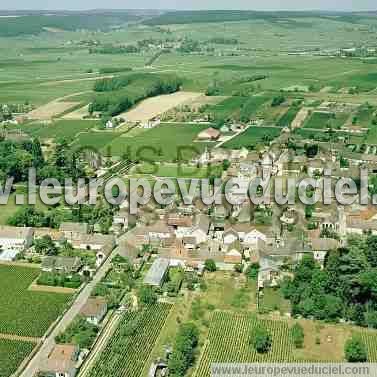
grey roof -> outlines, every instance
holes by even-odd
[[[210,226],[210,220],[208,216],[204,214],[200,214],[198,217],[197,224],[197,228],[201,230],[206,234],[208,234]]]
[[[79,257],[60,257],[48,256],[44,258],[43,259],[42,264],[42,268],[45,269],[63,269],[69,271],[77,271],[81,266],[81,261]]]
[[[11,239],[27,239],[27,238],[32,236],[33,234],[33,229],[29,227],[22,227],[4,226],[0,226],[0,238]]]
[[[84,233],[88,233],[89,228],[89,224],[87,223],[81,223],[67,222],[63,222],[60,226],[59,230],[63,232],[67,232]]]
[[[168,270],[170,264],[169,259],[163,258],[157,258],[153,263],[151,267],[147,273],[144,279],[144,284],[146,284],[156,286],[160,286],[162,283],[167,270]]]

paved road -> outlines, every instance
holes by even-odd
[[[90,283],[89,282],[76,298],[74,303],[64,315],[58,324],[47,338],[43,342],[41,347],[20,375],[20,377],[33,377],[38,371],[39,367],[43,361],[47,359],[48,356],[51,352],[55,345],[55,337],[67,328],[68,326],[80,311],[87,300],[90,296],[92,290],[95,286],[107,273],[111,266],[111,261],[117,252],[117,249],[114,250],[102,266],[100,267]]]

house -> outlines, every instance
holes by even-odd
[[[227,230],[223,232],[223,244],[227,246],[240,239],[237,231],[236,230],[232,228],[228,228]]]
[[[101,297],[92,297],[94,298],[89,298],[79,313],[84,317],[85,317],[86,321],[94,325],[98,326],[106,315],[108,307],[107,308],[107,303],[105,299]]]
[[[45,256],[42,261],[42,272],[52,272],[68,274],[73,273],[77,273],[80,269],[82,267],[82,263],[79,257],[75,257]]]
[[[89,225],[90,224],[86,223],[85,223],[63,222],[60,226],[59,231],[63,233],[66,240],[70,241],[77,238],[82,234],[88,234],[89,230]]]
[[[336,250],[340,245],[339,241],[334,239],[333,239],[316,238],[311,240],[311,246],[313,253],[314,259],[323,267],[326,256],[328,252],[332,250]]]
[[[5,261],[10,261],[14,260],[19,253],[27,249],[32,245],[33,237],[33,229],[28,227],[20,227],[4,226],[0,226],[0,250],[2,250],[0,253],[0,260]]]
[[[203,141],[214,141],[219,139],[221,135],[220,131],[217,130],[211,127],[199,133],[197,139]]]
[[[129,211],[125,208],[121,208],[113,217],[113,225],[120,225],[125,229],[127,229],[129,226],[129,220],[130,216]]]
[[[150,268],[147,273],[144,279],[144,284],[157,287],[162,287],[167,275],[170,264],[170,263],[169,259],[165,258],[157,258],[155,260]]]
[[[106,235],[97,233],[91,234],[82,233],[78,233],[68,240],[72,245],[74,249],[89,250],[98,251],[102,249],[106,245],[115,245],[115,239],[113,235]]]
[[[265,234],[261,232],[256,229],[253,229],[252,231],[246,232],[243,238],[243,244],[248,247],[253,248],[257,247],[259,241],[262,241],[267,242],[267,238]]]
[[[158,244],[162,246],[172,244],[174,240],[174,233],[171,227],[163,220],[158,220],[153,224],[149,226],[145,227],[146,243]]]
[[[263,257],[262,259],[261,257],[259,263],[260,267],[258,273],[258,289],[264,288],[266,286],[277,286],[280,278],[280,270],[279,266],[277,262],[270,258]]]
[[[34,229],[33,227],[34,233],[34,239],[39,239],[46,236],[49,236],[54,243],[57,244],[64,241],[64,233],[56,229],[48,228],[44,228],[46,227],[41,228],[35,227]]]
[[[207,215],[203,214],[201,214],[197,216],[197,220],[196,224],[191,230],[189,235],[193,238],[194,238],[197,245],[206,242],[209,231],[210,225],[210,219]]]
[[[70,344],[65,344],[63,345],[56,345],[46,360],[42,364],[39,369],[41,373],[51,376],[56,377],[75,377],[77,373],[76,365],[78,360],[79,350],[78,346]]]
[[[224,257],[224,261],[225,263],[234,264],[240,264],[242,261],[241,245],[239,241],[236,241],[229,245],[226,253]]]

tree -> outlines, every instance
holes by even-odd
[[[258,353],[268,353],[272,345],[272,339],[271,335],[267,329],[264,326],[260,325],[256,327],[251,331],[249,343],[251,344]]]
[[[215,272],[217,269],[215,261],[211,259],[208,259],[206,260],[204,265],[205,269],[206,270],[210,272]]]
[[[291,329],[291,332],[295,347],[298,348],[303,348],[304,338],[304,332],[302,327],[299,323],[295,323]]]
[[[243,271],[243,267],[242,263],[238,263],[240,264],[236,264],[234,267],[235,272],[240,273],[244,272]]]
[[[176,377],[183,377],[186,373],[190,366],[193,364],[195,355],[195,349],[198,343],[199,336],[199,332],[196,326],[192,323],[187,323],[181,325],[178,331],[173,349],[173,352],[169,360],[168,367],[169,365],[169,375]]]
[[[223,159],[222,166],[223,170],[226,171],[229,169],[230,165],[230,161],[226,159],[224,161]]]
[[[152,287],[148,286],[142,286],[139,291],[138,294],[138,298],[141,303],[148,305],[155,304],[157,301],[157,295],[154,291]]]
[[[354,363],[366,362],[368,358],[367,356],[367,352],[365,344],[359,336],[353,335],[351,339],[347,340],[344,351],[345,351],[345,357],[348,362],[356,362]]]
[[[34,241],[35,251],[40,254],[51,256],[54,256],[58,254],[58,250],[56,246],[49,235],[44,235],[44,236]]]
[[[245,273],[247,277],[253,280],[257,279],[258,274],[259,270],[260,267],[258,263],[253,263],[249,265],[246,270]]]

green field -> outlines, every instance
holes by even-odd
[[[99,150],[105,147],[106,145],[111,143],[115,139],[121,136],[123,134],[116,132],[103,132],[99,131],[97,132],[84,132],[77,136],[72,146],[74,148],[85,147],[89,147],[99,149]]]
[[[36,345],[34,343],[8,340],[4,339],[0,339],[0,377],[8,377],[12,375],[17,369],[21,363],[32,351]]]
[[[72,296],[71,295],[28,291],[28,287],[38,276],[40,272],[39,269],[0,265],[0,305],[2,309],[0,312],[0,333],[34,337],[42,337],[49,327],[57,318],[60,315]]]
[[[149,159],[153,161],[175,161],[178,157],[179,150],[181,150],[185,159],[190,159],[194,156],[204,151],[207,144],[202,142],[194,142],[197,136],[200,132],[208,127],[207,125],[175,124],[162,124],[157,127],[153,128],[133,137],[128,137],[126,134],[115,139],[103,148],[105,151],[110,150],[111,155],[120,156],[127,154],[133,159],[141,160],[144,159]]]
[[[281,129],[277,128],[265,127],[249,127],[245,132],[229,141],[224,144],[224,147],[230,149],[240,149],[244,147],[248,148],[249,147],[254,147],[258,144],[262,144],[267,143],[271,140],[280,135]]]
[[[162,328],[171,309],[171,305],[165,304],[155,304],[155,305],[143,308],[140,312],[127,312],[123,317],[115,332],[107,344],[105,348],[97,358],[92,368],[89,373],[89,377],[105,377],[116,376],[139,377],[152,350]]]
[[[57,120],[50,123],[37,123],[39,122],[30,123],[20,126],[14,128],[18,128],[34,137],[37,137],[43,139],[52,138],[57,139],[61,138],[65,138],[69,140],[74,138],[78,133],[83,132],[89,129],[98,127],[98,121],[86,120]]]
[[[291,106],[280,118],[277,122],[277,126],[282,127],[290,127],[291,124],[295,118],[300,109],[301,108],[297,107]]]
[[[165,164],[153,165],[145,163],[146,164],[141,164],[135,167],[135,168],[130,174],[134,173],[144,175],[152,175],[157,177],[170,178],[194,178],[201,179],[211,177],[209,176],[221,177],[222,171],[222,166],[212,166],[204,167],[188,166],[185,164],[180,165],[178,164]]]

